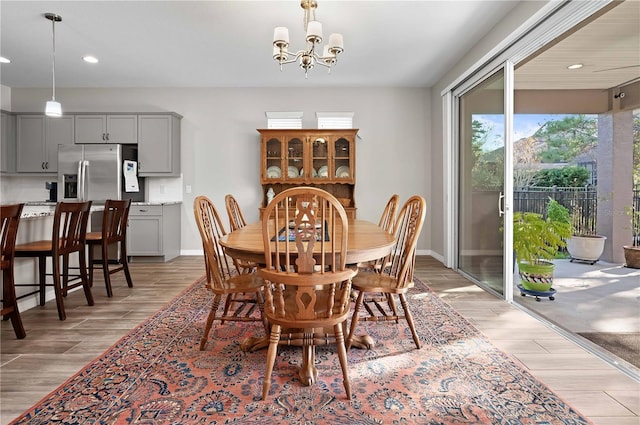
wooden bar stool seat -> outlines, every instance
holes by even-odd
[[[4,205],[0,207],[1,227],[1,257],[0,261],[3,279],[2,306],[0,313],[5,319],[10,319],[16,336],[19,340],[27,337],[22,323],[18,307],[15,289],[14,272],[14,260],[17,232],[22,211],[24,204],[15,204],[13,205]]]
[[[39,282],[35,284],[16,284],[16,286],[39,286],[40,298],[40,305],[45,305],[45,294],[46,286],[53,286],[55,293],[56,303],[60,320],[66,320],[63,298],[69,290],[82,285],[88,305],[93,306],[94,302],[87,275],[86,260],[86,231],[90,213],[91,201],[85,202],[57,202],[54,218],[52,236],[51,240],[42,240],[16,245],[15,257],[23,258],[34,257],[38,258],[39,272]],[[69,267],[69,255],[77,253],[79,261],[79,281],[70,282]],[[50,285],[46,283],[46,257],[52,257],[52,271],[53,281]],[[63,265],[59,265],[61,258]]]
[[[94,264],[101,264],[102,266],[105,284],[108,298],[113,296],[110,275],[123,270],[127,283],[128,287],[133,287],[132,281],[128,265],[126,246],[126,231],[131,200],[106,200],[102,223],[102,227],[100,232],[88,232],[86,236],[86,242],[88,246],[89,254],[89,282],[91,287],[93,284]],[[111,260],[109,254],[109,247],[116,245],[118,248],[118,259]],[[101,257],[96,259],[94,250],[96,246],[100,246]],[[110,268],[110,264],[117,264],[118,266]]]

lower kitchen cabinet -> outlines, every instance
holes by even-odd
[[[171,260],[180,254],[180,212],[181,204],[147,205],[134,205],[130,207],[127,235],[127,254],[132,261],[151,262],[157,261],[159,262]]]

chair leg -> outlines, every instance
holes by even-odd
[[[269,323],[264,311],[264,297],[263,292],[260,290],[256,292],[256,297],[263,325],[265,332],[266,335],[269,335]]]
[[[104,279],[107,294],[108,298],[113,296],[111,283],[110,276],[109,268],[108,245],[102,242],[101,246],[102,262],[102,267]]]
[[[94,253],[94,249],[95,245],[93,244],[87,244],[88,248],[89,255],[88,262],[88,270],[89,268],[88,274],[89,286],[93,288],[94,272],[94,257],[95,257]]]
[[[68,292],[69,270],[69,258],[68,254],[64,255],[63,254],[63,259],[62,280],[63,278],[62,285],[62,292],[64,297],[68,296]]]
[[[346,349],[348,350],[350,349],[357,325],[359,311],[362,304],[365,293],[365,290],[360,290],[358,296],[357,300],[356,300],[349,333],[347,336]]]
[[[410,311],[404,294],[399,294],[400,301],[403,309],[405,313],[405,317],[407,321],[412,334],[415,345],[419,349],[421,348],[418,336],[416,332],[415,326],[414,324],[412,315]]]
[[[64,306],[63,295],[62,280],[60,270],[59,258],[52,258],[53,264],[53,285],[55,294],[56,302],[59,318],[61,320],[66,320],[66,314]]]
[[[387,293],[386,296],[388,305],[391,311],[393,316],[397,319],[395,319],[396,324],[399,323],[399,319],[396,305],[394,297],[394,295],[390,293]]]
[[[120,249],[121,257],[120,261],[122,265],[127,283],[128,287],[132,288],[133,286],[131,275],[129,269],[127,256],[126,249],[126,243],[121,241],[120,245]]]
[[[267,397],[270,389],[271,381],[271,376],[273,372],[276,357],[277,353],[278,344],[280,339],[281,329],[280,325],[274,324],[271,329],[269,340],[270,340],[267,356],[266,363],[265,377],[264,377],[262,393],[262,400],[265,400]]]
[[[214,297],[211,309],[208,316],[203,335],[201,339],[200,346],[200,351],[204,350],[214,319],[215,321],[215,316],[221,300],[222,295],[216,294]]]
[[[348,363],[343,331],[343,324],[342,323],[334,325],[334,330],[338,355],[343,375],[343,381],[347,397],[347,399],[351,400],[351,390],[349,377],[348,372]]]
[[[228,314],[231,305],[236,294],[228,294],[225,298],[225,303],[223,311],[222,318],[226,317]],[[220,324],[224,324],[224,319],[222,319]]]
[[[38,265],[39,275],[39,302],[40,306],[44,306],[46,302],[46,256],[42,255],[38,259],[39,267]]]
[[[13,272],[13,264],[7,269],[3,270],[3,311],[7,311],[6,315],[11,320],[15,335],[16,335],[17,339],[23,339],[27,336],[23,326],[17,303]]]
[[[82,284],[84,291],[85,297],[89,306],[94,306],[94,301],[89,283],[87,274],[86,253],[85,249],[79,250],[79,262],[80,276]]]

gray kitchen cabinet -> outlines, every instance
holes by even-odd
[[[180,121],[182,117],[176,114],[147,114],[145,115],[138,115],[138,151],[139,175],[151,177],[158,176],[180,176]]]
[[[58,167],[58,144],[72,144],[74,139],[74,116],[50,117],[43,115],[17,115],[16,120],[17,142],[16,171],[28,173],[57,173]]]
[[[134,205],[130,207],[127,235],[127,254],[133,261],[138,260],[151,262],[156,261],[167,261],[179,255],[180,251],[180,204],[164,204],[162,205]]]
[[[1,130],[0,137],[0,172],[5,173],[10,173],[15,172],[16,151],[15,121],[16,123],[15,115],[2,111],[0,114],[1,118],[0,129]]]
[[[77,144],[105,143],[138,144],[138,122],[137,115],[133,114],[79,114],[75,116],[75,138],[74,142]]]

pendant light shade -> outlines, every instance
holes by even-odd
[[[58,117],[62,116],[62,111],[61,104],[55,100],[55,49],[56,45],[55,40],[55,22],[62,22],[62,16],[52,13],[45,13],[44,17],[52,22],[52,38],[53,42],[52,71],[52,100],[46,102],[45,115],[53,117]]]
[[[51,100],[46,102],[46,106],[45,113],[48,116],[54,117],[58,117],[62,116],[62,111],[61,104],[55,100]]]

